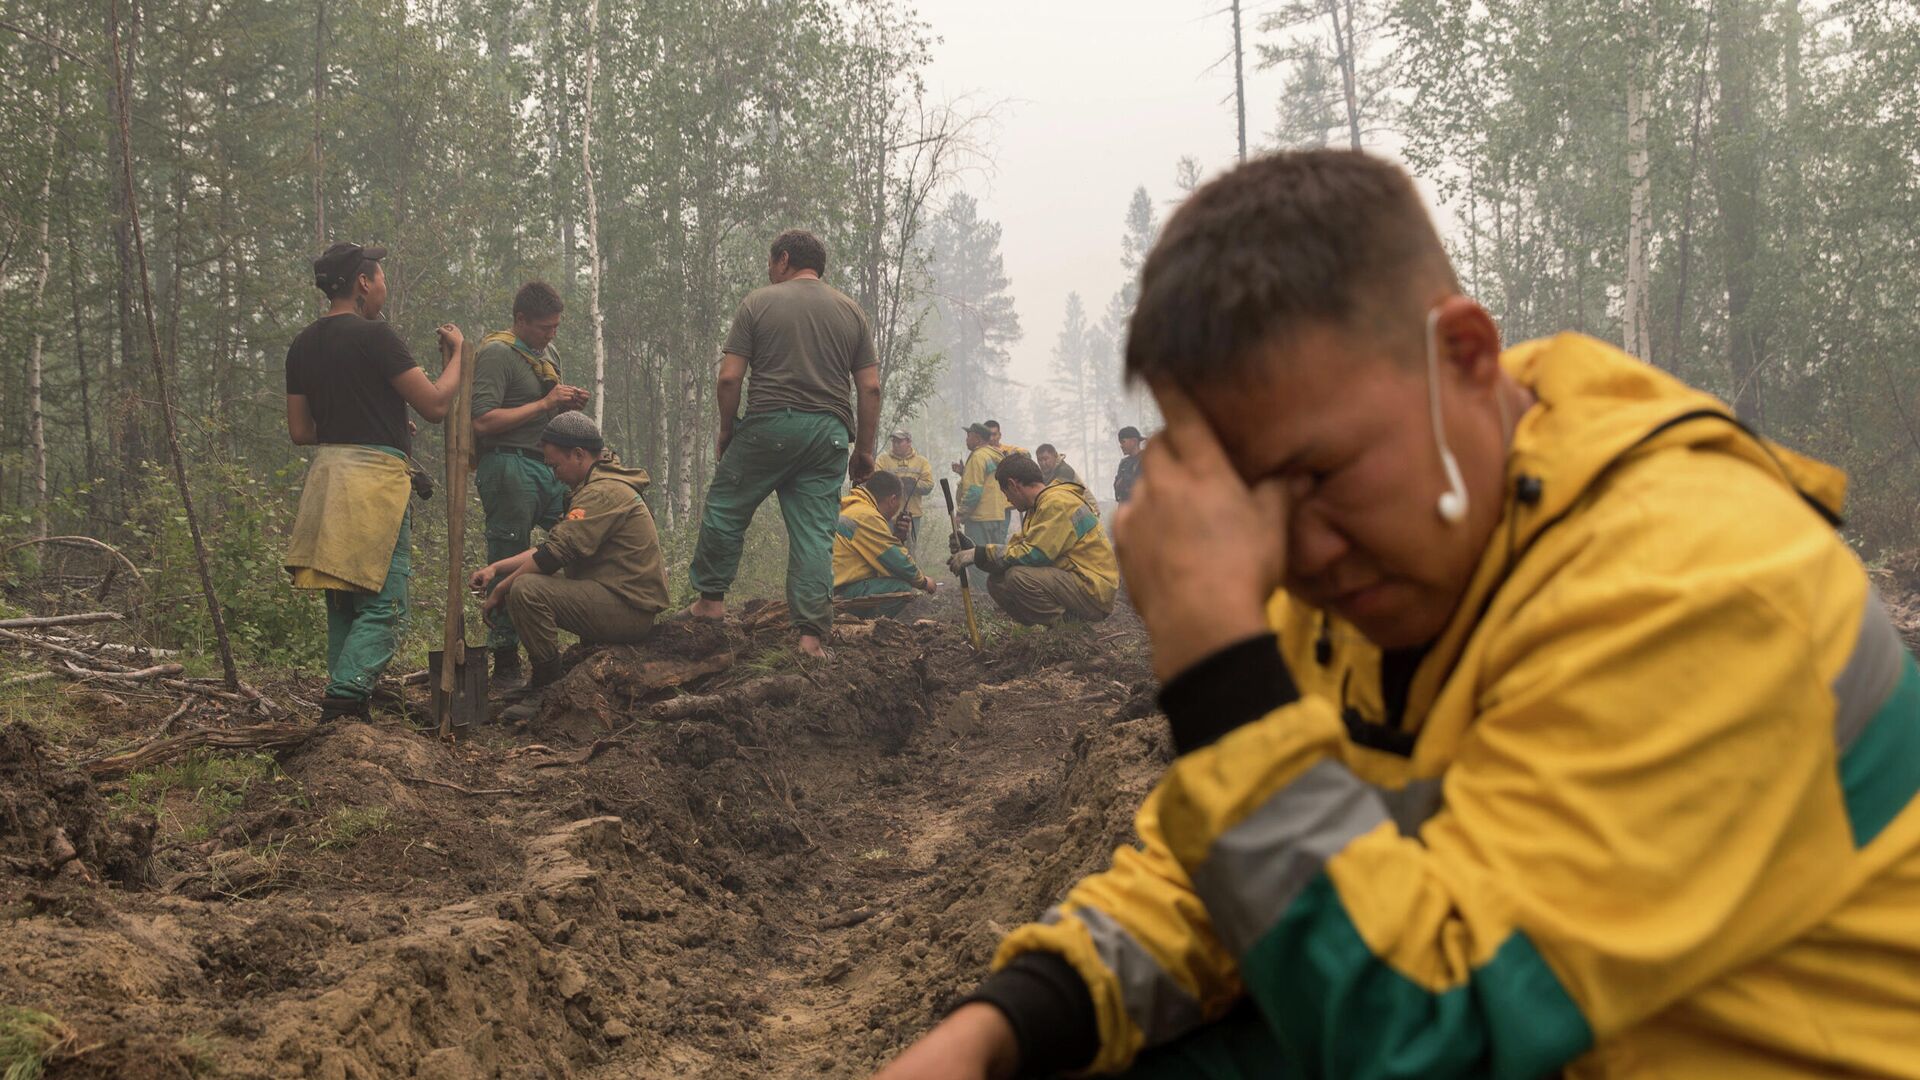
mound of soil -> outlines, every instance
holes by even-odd
[[[12,873],[35,879],[64,878],[82,881],[104,880],[138,886],[148,879],[154,832],[152,821],[138,816],[117,821],[86,776],[49,760],[44,738],[30,726],[16,722],[0,728],[0,862]]]
[[[1000,934],[1043,909],[1130,836],[1130,815],[1171,752],[1154,716],[1139,624],[1125,612],[1099,626],[1001,633],[976,655],[954,620],[837,624],[831,664],[802,663],[756,621],[666,624],[647,645],[584,652],[529,728],[486,728],[451,746],[397,723],[350,724],[283,757],[280,776],[249,787],[227,824],[202,841],[173,838],[157,860],[163,885],[146,893],[96,893],[96,905],[35,905],[0,924],[0,976],[18,1001],[55,1014],[76,1030],[81,1051],[53,1062],[49,1074],[163,1076],[203,1064],[232,1077],[709,1077],[859,1075],[911,1040],[982,975]]]

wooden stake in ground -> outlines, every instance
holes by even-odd
[[[474,438],[470,408],[474,370],[474,347],[471,339],[462,343],[462,372],[456,397],[445,420],[446,444],[445,494],[448,508],[448,583],[444,629],[444,650],[440,665],[439,732],[442,737],[451,737],[455,695],[460,689],[457,669],[465,665],[464,619],[465,579],[463,564],[467,483]]]
[[[213,628],[227,688],[237,692],[240,683],[222,612],[211,578],[209,560],[191,496],[173,408],[168,369],[163,357],[154,317],[153,302],[132,170],[132,152],[129,117],[130,102],[119,38],[119,0],[110,0],[111,16],[108,23],[114,88],[118,101],[118,136],[120,143],[121,178],[137,257],[144,318],[156,380],[157,391],[177,489],[195,551],[198,574]]]

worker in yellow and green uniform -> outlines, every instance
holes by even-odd
[[[891,432],[889,449],[878,456],[876,466],[878,470],[892,473],[900,478],[906,502],[906,512],[911,522],[907,545],[911,551],[917,542],[923,497],[935,490],[934,478],[929,460],[914,449],[910,432],[903,428]]]
[[[956,524],[974,546],[1005,543],[1007,537],[1006,500],[994,477],[1004,456],[991,443],[991,432],[984,424],[974,423],[965,428],[965,441],[968,453],[963,466],[956,510]],[[970,570],[969,585],[985,587],[985,576],[980,570]]]
[[[997,420],[989,419],[983,422],[989,433],[989,444],[1000,453],[1003,459],[1013,456],[1031,456],[1025,448],[1003,442],[1002,426]],[[1007,504],[1003,511],[1009,534],[1018,527],[1019,518],[1017,508]]]
[[[1079,483],[1066,480],[1045,481],[1036,462],[1019,454],[1002,460],[995,477],[1008,502],[1023,514],[1023,528],[1004,545],[990,544],[957,550],[948,565],[956,574],[971,566],[987,574],[987,591],[1004,613],[1023,625],[1054,625],[1062,621],[1099,622],[1111,615],[1120,579],[1114,551],[1102,526],[1094,498]]]
[[[562,382],[553,345],[565,309],[561,298],[551,285],[535,280],[518,289],[512,305],[512,329],[487,335],[476,355],[471,407],[478,452],[474,482],[486,516],[486,557],[492,563],[529,549],[534,528],[551,529],[562,512],[567,490],[544,460],[539,439],[548,421],[560,413],[584,407],[589,396],[586,390]],[[502,612],[488,621],[488,644],[492,658],[492,681],[503,688],[524,681],[517,633]]]
[[[1136,816],[1139,841],[999,946],[994,975],[883,1075],[889,1080],[1082,1073],[1154,1077],[1920,1077],[1920,675],[1848,541],[1835,531],[1845,477],[1754,435],[1722,403],[1601,342],[1571,333],[1503,350],[1497,324],[1461,287],[1410,178],[1363,152],[1319,150],[1263,156],[1198,189],[1172,217],[1145,263],[1125,359],[1129,377],[1150,386],[1166,420],[1114,525],[1128,587],[1148,629],[1175,758]]]
[[[834,596],[838,600],[859,600],[854,613],[870,617],[895,616],[907,606],[915,589],[932,595],[938,586],[920,570],[907,549],[902,545],[890,524],[902,509],[905,493],[900,477],[882,467],[842,498],[833,541]]]

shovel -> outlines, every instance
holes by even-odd
[[[970,644],[976,653],[982,646],[982,640],[976,619],[968,572],[964,569],[959,572],[959,578]],[[962,548],[972,546],[971,541],[966,538],[955,513],[955,505],[949,481],[943,477],[940,482],[954,530],[954,535],[960,537]]]

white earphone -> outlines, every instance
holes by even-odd
[[[1439,496],[1436,507],[1439,516],[1450,525],[1457,525],[1465,520],[1468,508],[1468,494],[1456,460],[1450,449],[1445,434],[1438,384],[1438,359],[1437,324],[1440,311],[1436,308],[1428,312],[1426,320],[1426,341],[1431,419],[1436,445],[1450,489]]]

